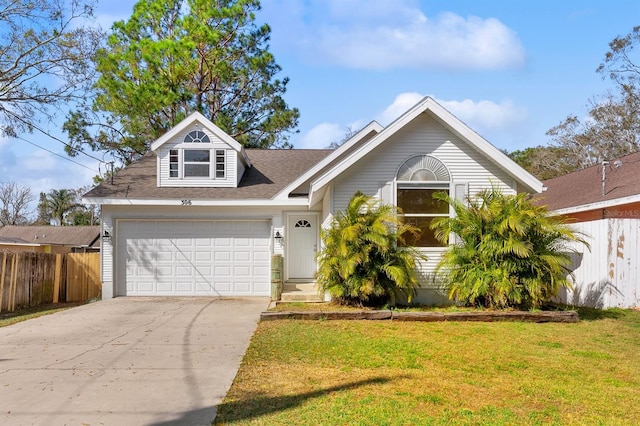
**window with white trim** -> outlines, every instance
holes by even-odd
[[[196,177],[209,177],[210,175],[211,164],[210,159],[210,150],[200,149],[185,149],[183,152],[183,175],[185,178]]]
[[[199,130],[196,130],[189,132],[185,137],[183,141],[186,143],[210,143],[210,140],[208,136],[203,131]]]
[[[226,154],[225,150],[215,150],[215,179],[224,179],[226,175]]]
[[[169,152],[169,176],[172,178],[178,178],[179,176],[179,151],[176,149],[171,149]]]
[[[448,217],[450,211],[448,203],[432,198],[436,192],[444,192],[449,194],[451,182],[450,174],[442,162],[436,158],[429,155],[420,155],[409,158],[400,168],[396,176],[396,204],[401,210],[401,219],[416,226],[420,231],[419,236],[405,235],[405,244],[417,247],[440,247],[444,245],[435,238],[435,233],[430,227],[431,222],[438,217]]]
[[[184,144],[175,149],[169,149],[169,178],[176,179],[226,179],[227,175],[227,170],[226,149],[214,149],[208,148],[206,144],[211,144],[210,139],[208,135],[200,130],[195,130],[188,133],[183,140]]]

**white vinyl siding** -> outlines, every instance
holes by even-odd
[[[360,160],[336,179],[334,186],[333,211],[344,210],[349,200],[358,189],[368,195],[383,197],[384,202],[392,202],[385,199],[391,191],[386,186],[393,181],[400,166],[409,158],[415,155],[429,154],[441,161],[447,166],[453,182],[465,183],[472,194],[495,185],[507,193],[516,193],[514,180],[489,160],[461,140],[427,114],[421,114],[378,148]]]
[[[488,159],[465,143],[429,115],[424,112],[387,140],[379,147],[361,159],[333,181],[333,213],[344,210],[353,194],[358,190],[368,195],[380,197],[384,203],[395,204],[395,187],[394,180],[400,166],[412,156],[428,154],[444,163],[450,174],[451,181],[450,194],[457,198],[464,198],[464,192],[472,194],[495,185],[506,193],[515,193],[517,189],[514,180]],[[420,251],[429,259],[420,266],[418,273],[422,289],[418,296],[417,302],[430,304],[436,301],[445,302],[434,278],[435,268],[445,248],[421,248]],[[425,297],[424,291],[430,295]]]
[[[157,152],[158,160],[159,186],[164,187],[236,187],[241,177],[242,169],[240,171],[240,177],[238,174],[239,155],[235,150],[213,134],[204,129],[203,130],[210,139],[210,143],[187,143],[183,142],[186,135],[194,129],[190,128],[174,136],[176,137],[161,146]],[[193,177],[179,178],[183,176],[184,158],[184,150],[194,149],[199,150],[205,149],[210,150],[210,176],[201,178]],[[224,150],[225,154],[225,178],[216,178],[215,162],[217,150]],[[178,150],[180,159],[180,169],[178,178],[170,176],[170,150]]]

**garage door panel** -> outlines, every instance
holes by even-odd
[[[122,256],[117,263],[123,266],[123,272],[120,276],[124,283],[122,287],[124,293],[130,295],[268,295],[270,291],[270,223],[265,221],[149,221],[122,220],[118,222],[118,242]]]

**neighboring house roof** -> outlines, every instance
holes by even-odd
[[[601,164],[593,166],[552,179],[544,181],[547,191],[539,196],[540,203],[546,205],[549,209],[561,213],[567,213],[574,211],[608,207],[618,204],[623,204],[640,201],[640,151],[611,161],[605,167],[605,192],[603,196],[602,173],[603,168]]]
[[[100,226],[66,226],[62,227],[54,226],[9,226],[0,227],[0,244],[5,240],[14,240],[13,242],[17,244],[38,244],[47,245],[84,246],[99,246]],[[12,242],[4,242],[9,244]]]
[[[516,180],[523,190],[535,193],[541,192],[544,188],[542,183],[536,178],[518,165],[505,154],[496,148],[430,97],[426,97],[364,144],[360,146],[351,153],[338,161],[328,170],[312,182],[309,197],[309,205],[314,204],[325,189],[326,185],[359,160],[383,143],[410,122],[423,113],[427,113],[474,149],[482,154],[510,176]]]
[[[139,160],[118,172],[113,179],[113,184],[107,180],[83,196],[87,201],[96,198],[96,203],[106,203],[102,198],[136,200],[176,199],[203,200],[209,199],[226,200],[268,200],[332,152],[332,150],[253,149],[247,149],[246,152],[253,166],[247,169],[237,187],[157,187],[157,157],[153,152],[149,152]]]
[[[0,238],[0,244],[31,244],[27,241],[19,238],[1,237]]]

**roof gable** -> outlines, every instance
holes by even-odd
[[[382,126],[374,120],[362,128],[354,135],[337,148],[329,155],[291,183],[284,188],[277,196],[278,198],[287,197],[293,191],[295,191],[306,183],[308,185],[311,179],[320,174],[327,171],[331,165],[351,152],[359,146],[365,143],[381,131],[384,130]]]
[[[199,124],[211,132],[239,154],[248,168],[252,166],[249,157],[247,156],[243,146],[199,112],[194,112],[171,129],[151,144],[150,148],[152,151],[156,151],[163,145],[178,135],[189,127],[195,124]]]
[[[389,139],[393,135],[413,120],[420,114],[427,113],[457,136],[464,142],[483,155],[513,178],[528,191],[536,193],[543,191],[543,183],[518,165],[506,155],[496,148],[430,97],[426,97],[386,127],[375,136],[341,160],[311,183],[309,202],[311,206],[316,200],[317,196],[323,192],[325,186],[359,160]]]

